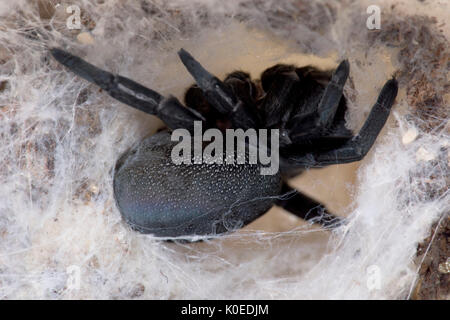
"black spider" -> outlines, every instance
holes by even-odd
[[[398,90],[397,80],[393,79],[387,81],[360,132],[354,137],[345,126],[346,101],[343,95],[343,88],[349,73],[349,63],[344,59],[334,73],[321,71],[309,66],[300,68],[290,65],[278,64],[264,71],[259,82],[253,82],[247,73],[239,71],[232,72],[222,82],[207,71],[185,50],[178,51],[180,58],[197,83],[188,89],[185,96],[186,108],[175,97],[165,97],[127,78],[104,71],[60,49],[53,48],[51,52],[55,59],[81,77],[99,86],[117,100],[150,114],[156,115],[171,129],[184,128],[193,133],[193,121],[201,121],[204,129],[215,127],[223,130],[227,128],[278,128],[280,133],[280,152],[281,172],[274,175],[260,175],[259,165],[214,165],[209,164],[193,165],[175,165],[171,160],[171,150],[174,145],[167,130],[146,138],[121,156],[116,165],[114,176],[114,193],[117,205],[124,219],[136,230],[168,238],[192,236],[209,236],[237,229],[256,219],[275,204],[304,219],[312,219],[326,227],[334,225],[339,219],[327,211],[321,204],[289,187],[284,181],[286,177],[299,173],[304,169],[357,161],[362,159],[368,152],[386,121]]]

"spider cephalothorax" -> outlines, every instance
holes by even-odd
[[[361,130],[355,137],[345,126],[346,101],[343,95],[343,88],[349,74],[349,63],[345,59],[332,74],[309,66],[299,68],[295,66],[278,64],[264,71],[259,81],[253,82],[247,73],[240,71],[232,72],[222,81],[210,74],[186,51],[181,49],[178,55],[197,83],[187,90],[185,97],[186,107],[173,97],[166,97],[127,78],[104,71],[60,49],[52,49],[51,53],[58,61],[83,78],[98,85],[117,100],[150,114],[156,115],[165,122],[169,130],[163,131],[145,139],[126,152],[117,162],[114,177],[114,193],[119,210],[126,221],[136,230],[162,237],[210,236],[239,228],[254,220],[275,204],[305,219],[311,219],[325,226],[334,225],[338,219],[326,211],[321,204],[292,189],[282,181],[284,177],[299,173],[304,169],[361,160],[367,153],[387,120],[398,90],[395,78],[387,81]],[[171,161],[171,151],[175,143],[171,141],[169,131],[181,128],[193,133],[195,121],[200,121],[205,130],[209,128],[228,129],[279,129],[280,171],[273,175],[261,175],[258,164],[233,165],[221,164],[176,164]],[[287,193],[289,197],[279,197]]]

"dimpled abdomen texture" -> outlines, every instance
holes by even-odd
[[[171,160],[171,151],[176,142],[171,142],[169,132],[163,131],[147,138],[122,156],[117,163],[114,179],[114,191],[117,205],[124,219],[136,230],[162,237],[177,237],[199,235],[214,235],[242,227],[267,211],[272,205],[280,190],[281,179],[279,174],[265,176],[260,174],[260,167],[256,165],[226,165],[208,164],[176,165]]]

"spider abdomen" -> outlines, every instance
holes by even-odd
[[[118,207],[124,219],[135,229],[143,233],[149,233],[162,237],[178,237],[198,235],[213,235],[237,229],[247,224],[266,212],[273,204],[280,191],[281,183],[280,175],[261,175],[259,166],[246,164],[209,164],[175,165],[171,159],[171,151],[175,143],[170,140],[170,132],[163,131],[145,139],[121,157],[117,163],[114,178],[114,193]]]

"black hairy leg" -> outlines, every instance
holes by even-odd
[[[205,120],[197,111],[184,107],[174,96],[164,97],[155,91],[147,88],[127,78],[100,69],[78,57],[57,48],[52,48],[51,53],[56,60],[79,76],[97,85],[104,90],[111,96],[121,102],[133,107],[146,113],[158,116],[170,129],[184,128],[192,132],[194,121],[203,121]]]
[[[241,71],[234,71],[226,76],[222,84],[230,91],[230,93],[239,100],[242,105],[251,116],[254,122],[256,127],[260,127],[261,120],[260,122],[258,111],[256,108],[256,102],[260,95],[260,91],[258,87],[251,79],[249,74]],[[212,106],[201,88],[197,84],[193,84],[186,92],[184,98],[185,104],[190,108],[199,112],[204,117],[207,128],[218,128],[223,131],[223,130],[234,127],[229,113],[222,113]]]
[[[392,106],[398,91],[398,85],[396,79],[390,79],[383,87],[376,102],[372,108],[363,126],[357,135],[352,137],[335,149],[324,152],[313,152],[298,156],[294,155],[287,156],[285,160],[289,166],[306,168],[311,167],[323,167],[328,165],[353,162],[361,160],[365,156],[372,146],[384,125],[389,115]]]

